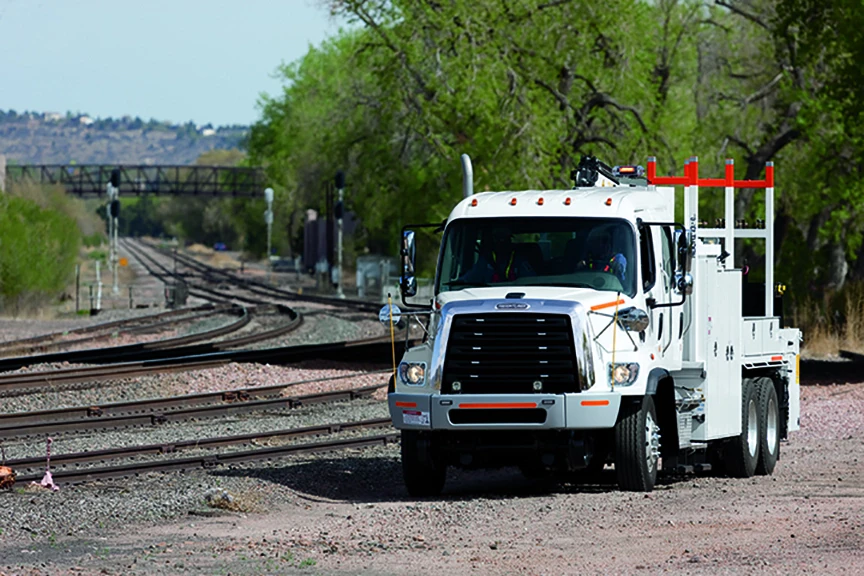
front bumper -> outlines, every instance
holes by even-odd
[[[455,395],[390,393],[387,398],[392,424],[399,429],[422,430],[567,429],[590,429],[613,428],[617,420],[621,396],[615,393],[546,394],[527,395],[503,394]]]

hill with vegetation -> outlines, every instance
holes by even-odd
[[[0,154],[4,154],[9,164],[96,163],[160,164],[191,164],[203,153],[216,149],[237,149],[249,131],[247,126],[230,126],[214,127],[209,124],[197,127],[194,123],[178,124],[128,117],[99,119],[82,114],[41,112],[21,112],[0,110]]]

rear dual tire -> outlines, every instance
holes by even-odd
[[[756,380],[758,411],[759,409],[759,455],[755,470],[757,475],[772,475],[779,457],[780,439],[780,414],[778,397],[773,380],[767,377],[763,377]]]
[[[726,469],[733,477],[750,478],[755,474],[768,475],[773,473],[779,455],[780,413],[777,393],[772,379],[765,376],[753,379],[747,378],[742,382],[741,433],[727,443],[725,454]]]
[[[748,378],[742,382],[741,415],[741,433],[727,442],[725,453],[725,462],[728,473],[732,476],[742,478],[748,478],[754,476],[759,457],[759,421],[758,398],[755,382]]]

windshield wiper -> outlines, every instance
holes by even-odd
[[[562,287],[583,288],[596,289],[595,287],[588,284],[582,283],[567,283],[563,282],[553,283],[547,283],[545,282],[541,284],[532,284],[529,286],[539,286],[558,287]]]
[[[447,283],[447,288],[458,287],[488,287],[487,283],[482,283],[470,282],[459,280],[454,280]]]

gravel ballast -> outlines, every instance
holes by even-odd
[[[864,477],[861,435],[864,410],[864,384],[802,388],[802,430],[781,446],[781,460],[773,476],[742,480],[690,475],[665,481],[651,494],[618,492],[613,486],[562,486],[524,479],[516,470],[451,472],[443,497],[419,502],[408,497],[402,485],[397,445],[179,474],[158,474],[138,479],[88,484],[51,493],[8,492],[0,494],[0,525],[8,528],[0,538],[0,571],[53,574],[80,567],[84,573],[174,573],[178,571],[243,574],[293,573],[456,574],[658,573],[719,574],[855,573],[864,558]],[[205,495],[212,490],[226,491],[242,505],[240,511],[212,509],[205,504]],[[363,412],[368,405],[358,401],[342,404]]]

